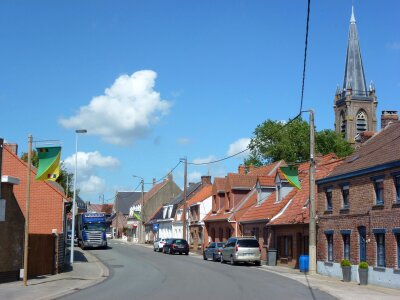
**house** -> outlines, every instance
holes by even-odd
[[[115,196],[113,208],[113,213],[111,217],[110,216],[111,222],[111,227],[113,230],[113,235],[118,238],[124,234],[129,236],[133,236],[131,232],[126,232],[128,231],[128,220],[130,209],[132,205],[141,203],[142,197],[142,193],[134,191],[135,192],[129,191],[124,192],[117,192]],[[129,230],[132,231],[132,227]]]
[[[319,273],[330,276],[341,277],[341,271],[340,264],[343,259],[348,259],[352,265],[352,281],[358,281],[357,264],[365,260],[369,265],[368,282],[383,286],[400,288],[400,144],[400,125],[399,121],[394,121],[368,140],[341,164],[334,169],[330,175],[317,181],[318,189],[318,204],[317,208],[318,220],[317,253],[317,269]]]
[[[208,180],[202,187],[191,199],[187,201],[187,206],[189,210],[189,216],[188,220],[189,230],[189,243],[192,248],[196,250],[202,248],[205,229],[205,225],[203,220],[206,216],[211,210],[212,200],[212,191],[211,176],[202,176],[202,181]]]
[[[147,227],[148,229],[150,224],[158,224],[158,237],[160,238],[183,237],[183,221],[182,217],[183,213],[183,206],[185,199],[183,190],[180,194],[175,197],[162,207],[162,214],[160,218],[150,220]],[[187,201],[201,189],[203,182],[199,182],[197,183],[189,183],[189,186],[187,188],[186,195]],[[159,213],[157,215],[153,217],[159,217]]]
[[[229,237],[241,235],[241,231],[235,218],[234,219],[235,214],[238,210],[243,209],[243,205],[250,199],[248,194],[253,190],[258,176],[241,173],[237,174],[233,173],[229,173],[225,178],[215,178],[212,193],[213,199],[212,206],[212,210],[204,220],[206,225],[208,242],[225,242]],[[252,198],[255,202],[255,197]]]
[[[229,173],[225,178],[215,178],[212,193],[213,197],[212,204],[212,210],[206,217],[204,221],[206,225],[207,242],[225,242],[229,237],[243,235],[242,229],[239,225],[239,220],[248,208],[257,202],[257,195],[255,189],[255,185],[259,176],[273,174],[283,162],[279,161],[268,165],[257,168],[250,166],[246,169],[243,165],[239,166],[237,174],[233,173]]]
[[[14,185],[19,185],[19,179],[5,175],[2,177],[0,173],[1,181],[0,208],[0,283],[19,280],[20,271],[23,267],[24,245],[24,233],[25,219],[14,194],[13,189]]]
[[[42,234],[50,236],[56,234],[57,238],[55,250],[57,261],[55,264],[56,268],[55,272],[62,271],[64,264],[65,243],[66,221],[67,206],[70,202],[67,198],[62,187],[57,182],[51,181],[41,181],[35,180],[37,170],[32,167],[30,177],[30,207],[29,230],[29,234]],[[2,162],[3,173],[15,178],[19,178],[20,184],[13,187],[15,198],[23,214],[25,215],[26,209],[26,192],[28,168],[26,163],[18,157],[17,153],[18,147],[14,144],[4,144]]]

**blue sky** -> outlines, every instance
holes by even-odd
[[[20,152],[27,151],[27,137],[30,132],[35,140],[61,140],[63,148],[62,157],[71,168],[75,151],[75,128],[86,128],[89,134],[79,137],[78,187],[84,200],[97,202],[102,193],[110,202],[116,190],[125,191],[135,189],[140,181],[133,174],[143,177],[146,182],[161,178],[184,157],[197,162],[222,158],[242,149],[258,124],[267,119],[285,120],[296,115],[299,111],[304,47],[307,1],[66,1],[13,1],[0,2],[0,99],[2,115],[1,136],[9,142],[18,143]],[[317,129],[333,129],[334,117],[332,105],[336,86],[342,86],[351,5],[354,4],[366,79],[374,81],[378,98],[378,121],[382,110],[400,110],[400,17],[400,3],[396,0],[370,1],[328,0],[311,2],[310,29],[304,103],[304,108],[314,108]],[[228,172],[235,172],[244,157],[237,157],[204,167],[188,166],[189,181],[197,181],[201,175],[223,176]],[[183,164],[174,170],[174,179],[183,187]]]

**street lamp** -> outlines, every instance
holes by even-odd
[[[141,200],[140,218],[139,223],[139,243],[144,243],[144,238],[143,221],[143,215],[144,197],[144,180],[142,177],[134,175],[132,175],[133,177],[141,179],[141,193],[142,191]]]
[[[75,154],[75,163],[74,184],[73,198],[72,215],[72,220],[71,237],[70,258],[70,264],[72,265],[74,261],[74,246],[75,228],[75,224],[76,204],[76,191],[77,171],[77,165],[78,145],[78,135],[80,134],[87,133],[87,129],[78,129],[80,130],[75,130],[76,135]]]

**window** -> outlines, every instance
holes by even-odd
[[[216,212],[217,210],[217,202],[216,195],[213,195],[213,205],[212,203],[213,209],[212,207],[213,212]]]
[[[385,234],[383,233],[377,233],[375,234],[376,238],[377,256],[377,266],[380,267],[385,267]]]
[[[226,228],[226,237],[229,238],[231,237],[231,228]]]
[[[397,268],[400,269],[400,232],[396,234],[396,238],[397,250]]]
[[[359,256],[360,262],[364,261],[365,263],[366,259],[366,228],[365,226],[361,226],[358,228],[359,234]]]
[[[231,207],[231,200],[230,193],[228,192],[226,193],[227,197],[227,205],[225,209],[227,211],[229,211]]]
[[[326,195],[326,210],[328,211],[332,211],[332,190],[331,188],[327,188],[325,193]]]
[[[396,202],[399,203],[400,203],[400,175],[398,175],[394,178],[395,182],[396,196]]]
[[[281,184],[279,181],[276,185],[276,202],[280,202],[281,200],[282,195],[281,194]]]
[[[278,237],[278,251],[279,257],[288,258],[288,257],[292,257],[292,236],[282,236]]]
[[[383,191],[384,186],[383,185],[383,179],[377,179],[376,181],[375,179],[374,185],[376,200],[376,204],[378,205],[382,205],[384,204]]]
[[[350,234],[343,234],[343,258],[349,260],[350,260]]]
[[[333,233],[328,233],[326,234],[327,242],[327,258],[328,262],[332,262],[334,261],[333,242]]]
[[[345,114],[342,110],[340,117],[341,121],[340,125],[341,123],[341,129],[340,127],[341,132],[344,136],[345,138],[346,136],[346,131],[347,123],[345,115]]]
[[[349,208],[349,185],[344,185],[343,187],[342,185],[342,190],[343,204],[343,208]]]
[[[356,122],[356,126],[357,134],[363,132],[367,130],[367,116],[365,112],[363,111],[359,111],[357,115]]]

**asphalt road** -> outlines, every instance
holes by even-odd
[[[242,299],[250,300],[267,299],[336,299],[331,296],[318,290],[313,290],[296,281],[270,273],[258,267],[247,265],[236,265],[222,264],[218,262],[204,261],[200,256],[171,255],[155,252],[148,248],[141,246],[135,246],[121,243],[117,241],[110,241],[111,248],[106,250],[89,250],[107,265],[111,271],[108,279],[100,284],[62,298],[63,300],[76,299],[94,300],[109,299],[171,300],[188,299],[192,300],[217,299],[237,300]]]

